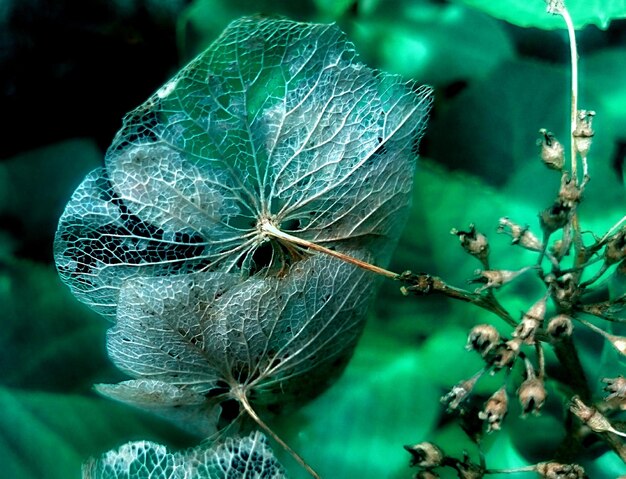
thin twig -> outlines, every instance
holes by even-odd
[[[513,327],[517,327],[518,323],[499,302],[494,295],[489,293],[485,294],[473,293],[449,285],[439,278],[426,274],[414,274],[407,270],[396,278],[408,285],[402,287],[401,291],[406,295],[410,294],[421,295],[441,294],[445,296],[475,305],[493,313],[501,318]]]
[[[613,300],[587,304],[577,305],[576,310],[608,321],[620,323],[626,323],[626,316],[622,316],[622,317],[612,314],[611,309],[621,305],[626,305],[626,294]]]
[[[613,233],[615,231],[619,228],[626,222],[626,216],[624,216],[614,225],[612,226],[602,238],[599,242],[600,244],[604,244],[609,238]]]
[[[561,381],[568,386],[577,394],[587,401],[591,400],[591,391],[587,380],[575,345],[571,337],[566,337],[561,340],[553,343],[553,348],[559,362],[562,366],[566,375]]]
[[[268,236],[307,248],[311,250],[326,254],[366,270],[393,280],[401,281],[407,285],[401,289],[404,294],[412,293],[417,295],[442,294],[451,298],[474,304],[499,316],[511,326],[516,327],[517,323],[506,310],[502,307],[493,294],[483,295],[466,291],[449,285],[439,278],[425,274],[418,275],[407,272],[399,274],[343,253],[325,247],[316,243],[291,235],[280,230],[269,222],[262,223],[262,229]]]
[[[259,417],[251,406],[244,392],[237,396],[237,398],[240,403],[252,419],[277,442],[282,447],[315,479],[321,479],[319,475],[306,463],[304,459],[289,446]]]
[[[516,468],[504,469],[487,469],[483,472],[486,474],[506,474],[526,472],[537,472],[537,465],[532,465],[530,466],[525,466]]]
[[[577,46],[575,34],[575,29],[570,15],[566,7],[558,8],[558,13],[562,16],[566,24],[568,32],[570,48],[571,72],[571,131],[570,137],[571,173],[576,185],[579,185],[577,174],[577,154],[575,144],[575,132],[577,128],[578,106],[578,59]]]
[[[538,367],[538,372],[537,377],[541,380],[543,380],[545,376],[545,356],[542,344],[540,341],[535,341],[535,348],[537,357]]]
[[[318,244],[289,234],[282,231],[268,221],[262,223],[262,230],[269,236],[316,251],[323,253],[372,272],[394,280],[399,279],[399,274],[382,268],[346,254],[330,249]]]

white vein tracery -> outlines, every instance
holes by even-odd
[[[96,386],[102,394],[157,413],[198,434],[209,435],[234,418],[226,403],[245,395],[246,403],[275,410],[289,404],[299,404],[321,392],[341,373],[351,355],[364,324],[367,306],[377,286],[371,274],[330,256],[310,253],[306,248],[311,243],[382,266],[388,261],[405,219],[411,192],[417,147],[431,102],[430,89],[405,83],[400,78],[367,68],[357,60],[354,50],[338,27],[248,16],[232,23],[214,43],[126,118],[105,157],[105,167],[89,174],[74,194],[61,218],[55,242],[55,259],[60,275],[79,299],[115,322],[108,334],[108,352],[115,364],[134,379],[117,384]]]

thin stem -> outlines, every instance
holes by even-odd
[[[505,474],[525,472],[537,472],[537,465],[533,465],[531,466],[525,466],[517,468],[503,469],[487,469],[483,472],[486,474]]]
[[[578,321],[605,338],[605,339],[609,339],[610,335],[610,334],[593,324],[581,318],[576,318]]]
[[[571,68],[571,132],[570,141],[571,169],[572,177],[578,186],[577,167],[577,154],[575,144],[575,139],[574,134],[577,128],[578,104],[578,57],[576,40],[575,35],[575,31],[571,17],[566,7],[559,8],[559,13],[563,18],[567,27],[569,37]]]
[[[545,356],[542,344],[540,341],[536,341],[535,346],[538,364],[538,373],[537,375],[540,380],[543,380],[545,375]]]
[[[304,459],[291,448],[259,417],[251,406],[244,392],[236,396],[243,407],[252,419],[277,442],[282,447],[315,479],[321,479],[319,475],[306,463]]]
[[[582,305],[579,305],[575,308],[579,311],[608,321],[620,323],[626,323],[626,317],[617,316],[611,312],[612,308],[626,303],[626,294],[625,296],[619,297],[614,300]]]
[[[280,230],[267,221],[262,223],[262,229],[266,234],[275,238],[284,240],[290,243],[299,245],[312,250],[320,252],[339,259],[343,261],[357,266],[361,268],[394,280],[399,279],[400,275],[393,272],[348,255],[325,247],[316,243],[291,235]]]
[[[553,348],[559,362],[563,366],[564,376],[558,379],[564,384],[568,386],[585,400],[590,400],[591,396],[591,392],[575,345],[571,337],[567,337],[554,343]]]
[[[481,295],[450,286],[439,278],[425,274],[417,275],[407,272],[401,274],[382,268],[346,254],[330,249],[318,244],[286,233],[277,228],[268,221],[264,221],[261,226],[262,230],[269,236],[331,256],[366,270],[393,280],[397,280],[409,285],[401,289],[404,295],[411,293],[422,295],[437,293],[442,294],[451,298],[474,304],[495,314],[500,317],[513,327],[517,327],[517,323],[513,318],[502,306],[497,300],[493,294]]]
[[[609,238],[613,233],[615,231],[619,228],[626,222],[626,216],[624,216],[614,225],[612,226],[602,238],[599,242],[600,244],[604,244]]]
[[[421,274],[417,275],[408,271],[401,274],[397,279],[407,284],[401,288],[402,293],[406,295],[412,294],[419,295],[441,294],[445,296],[475,305],[493,313],[500,317],[510,325],[515,328],[518,324],[515,320],[506,310],[492,293],[485,294],[473,293],[449,285],[439,278],[426,274]]]

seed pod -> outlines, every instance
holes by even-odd
[[[541,225],[544,235],[548,236],[554,232],[564,227],[569,222],[571,215],[571,206],[567,205],[560,201],[556,201],[553,205],[542,211],[539,216]]]
[[[579,203],[582,197],[582,190],[573,179],[572,180],[568,174],[563,174],[561,178],[561,183],[558,197],[561,203],[561,204],[565,205],[570,208],[574,206]]]
[[[482,264],[486,266],[488,264],[489,246],[487,238],[484,234],[478,232],[473,224],[470,224],[468,231],[460,231],[453,228],[450,233],[458,236],[464,251],[480,260]]]
[[[446,405],[449,412],[457,409],[464,400],[470,395],[478,380],[485,371],[481,370],[470,378],[459,382],[445,395],[441,397],[440,402]]]
[[[498,233],[504,233],[509,234],[512,238],[511,244],[517,244],[529,250],[538,252],[543,250],[543,246],[540,240],[530,231],[528,226],[523,227],[513,222],[506,217],[504,217],[499,219],[499,224],[497,230]]]
[[[481,324],[473,327],[468,336],[466,348],[468,350],[475,350],[484,357],[490,351],[500,342],[500,336],[496,328],[491,325],[485,324]]]
[[[620,376],[613,378],[603,378],[602,380],[606,385],[603,390],[610,393],[604,400],[621,399],[626,399],[626,378],[620,375]]]
[[[519,387],[517,393],[520,404],[522,408],[522,417],[529,413],[538,414],[544,403],[547,395],[543,379],[538,378],[533,376],[526,379]]]
[[[487,433],[491,432],[495,430],[500,430],[502,421],[508,411],[508,398],[506,390],[503,386],[491,396],[485,404],[483,410],[478,414],[479,418],[487,423]]]
[[[529,266],[516,271],[504,270],[474,270],[475,277],[468,281],[471,283],[484,283],[484,286],[477,288],[475,292],[478,293],[491,288],[497,289],[512,281],[522,274],[534,268],[533,266]]]
[[[535,470],[540,476],[541,478],[548,479],[586,479],[586,475],[584,469],[580,466],[576,464],[562,464],[554,462],[538,463]]]
[[[577,152],[584,158],[588,155],[588,152],[592,143],[592,138],[595,133],[592,128],[592,120],[596,113],[591,110],[579,110],[577,116],[576,127],[573,133],[574,141],[574,145]]]
[[[626,259],[626,228],[620,231],[611,237],[607,243],[604,252],[604,257],[606,265],[611,265],[623,260]]]
[[[554,317],[549,320],[547,327],[547,332],[553,342],[558,342],[570,337],[571,337],[573,330],[573,324],[571,318],[565,314],[561,314]]]
[[[561,310],[571,310],[578,300],[581,292],[576,282],[574,275],[568,273],[559,278],[555,278],[552,282],[548,276],[546,276],[546,282],[550,282],[551,289],[552,293],[551,296]]]
[[[416,466],[428,469],[440,466],[445,456],[442,450],[434,444],[430,442],[424,442],[413,445],[405,445],[404,449],[411,454],[411,459],[410,466],[412,467]]]
[[[539,300],[524,314],[522,320],[513,333],[513,336],[521,339],[525,344],[534,344],[534,337],[536,332],[542,325],[545,318],[547,297],[545,296]]]
[[[541,147],[541,159],[548,168],[555,170],[561,171],[564,164],[564,147],[555,137],[552,133],[543,128],[538,131],[543,137],[537,142]]]
[[[622,436],[626,436],[626,434],[615,430],[615,429],[604,415],[594,407],[586,406],[578,396],[573,396],[569,409],[575,415],[586,425],[593,431],[597,433],[613,433]]]
[[[494,368],[495,371],[506,367],[508,368],[512,367],[519,354],[522,342],[521,338],[514,338],[506,342],[502,343],[496,347],[490,356],[491,360],[491,364]]]

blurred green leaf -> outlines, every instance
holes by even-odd
[[[516,449],[512,442],[510,433],[505,425],[505,430],[494,433],[488,439],[491,443],[489,449],[485,455],[486,461],[490,468],[499,469],[506,469],[515,468],[527,465],[529,464],[520,454]],[[490,479],[525,479],[529,477],[527,473],[503,473],[499,474],[488,475]],[[546,456],[545,460],[551,459]],[[506,417],[505,421],[509,420]]]
[[[602,127],[610,129],[611,133],[623,141],[626,141],[626,69],[624,65],[626,58],[626,48],[614,48],[610,49],[604,49],[590,55],[581,56],[581,81],[584,88],[596,100],[597,104],[587,105],[591,109],[596,110],[602,115],[596,119],[604,122]]]
[[[522,27],[533,27],[546,29],[565,28],[565,21],[559,16],[546,13],[546,0],[455,0],[459,3],[474,7],[497,18],[501,19]],[[626,3],[622,0],[564,0],[576,28],[580,28],[591,23],[603,29],[607,28],[611,20],[622,18],[626,17]]]
[[[89,457],[110,449],[129,439],[141,437],[147,439],[162,440],[164,430],[160,424],[143,417],[109,401],[66,394],[54,394],[38,392],[29,392],[0,388],[0,463],[2,467],[2,477],[14,479],[65,479],[79,477],[82,463]],[[179,442],[185,442],[184,436],[178,435]]]
[[[70,391],[90,389],[94,377],[109,367],[104,344],[105,322],[75,300],[59,280],[55,270],[50,266],[45,266],[26,260],[0,260],[0,303],[2,307],[2,333],[0,337],[0,384],[18,387]]]
[[[477,286],[466,283],[482,265],[474,258],[464,252],[457,237],[449,233],[451,228],[466,229],[471,222],[489,238],[493,268],[515,270],[536,262],[536,254],[517,246],[511,245],[511,237],[495,233],[499,218],[509,216],[522,224],[528,224],[540,235],[537,218],[538,208],[519,199],[514,201],[476,176],[458,171],[450,171],[422,157],[419,162],[409,220],[390,267],[394,271],[412,270],[418,272],[425,272],[442,277],[448,283],[472,291]],[[378,316],[389,324],[386,333],[400,339],[430,337],[439,328],[448,328],[455,324],[465,327],[482,322],[491,322],[501,328],[505,324],[492,314],[468,304],[457,302],[440,297],[402,297],[397,283],[383,282],[380,300],[373,304]],[[499,290],[497,295],[513,314],[526,309],[543,293],[542,285],[535,275],[530,274]]]
[[[51,258],[51,243],[59,217],[74,188],[88,172],[102,163],[102,154],[93,141],[85,139],[73,139],[23,153],[0,163],[0,215],[2,225],[0,231],[19,239],[19,247],[23,249],[30,248],[29,253],[39,258]]]
[[[555,457],[558,448],[566,433],[562,416],[563,412],[562,405],[569,399],[560,395],[555,396],[555,391],[550,390],[548,398],[551,402],[550,406],[556,406],[550,412],[547,404],[543,406],[541,416],[530,414],[524,418],[520,417],[520,409],[518,403],[518,399],[514,393],[510,395],[510,407],[509,416],[505,419],[509,438],[515,448],[527,463],[537,463]]]
[[[588,476],[594,478],[609,477],[611,478],[620,476],[622,478],[626,470],[623,462],[614,452],[608,452],[599,457],[597,460],[584,464]]]
[[[426,439],[434,427],[440,412],[438,391],[424,373],[427,366],[413,345],[401,343],[387,338],[383,330],[370,326],[359,344],[354,357],[341,379],[325,394],[279,425],[278,429],[290,446],[299,451],[321,476],[336,479],[358,478],[362,479],[405,478],[411,474],[407,467],[409,458],[402,445]],[[276,447],[278,459],[287,467],[293,479],[306,478],[307,474]]]
[[[533,61],[510,61],[502,64],[486,79],[470,87],[457,96],[441,114],[432,130],[432,156],[455,168],[462,168],[480,175],[490,184],[501,185],[507,182],[518,169],[528,162],[540,163],[536,142],[539,128],[546,128],[554,132],[558,138],[564,138],[569,119],[569,94],[567,73],[562,69]],[[537,177],[539,183],[532,186],[538,190],[545,182]],[[551,175],[547,171],[541,176],[549,179]]]
[[[501,23],[487,16],[461,6],[435,3],[429,0],[342,1],[316,0],[311,3],[296,3],[283,0],[276,2],[263,1],[254,3],[243,0],[232,2],[209,0],[197,0],[186,12],[179,25],[181,48],[187,59],[213,40],[228,22],[239,16],[261,12],[284,15],[294,19],[323,22],[337,21],[356,47],[364,62],[393,73],[401,74],[407,78],[413,78],[422,83],[443,84],[466,79],[483,77],[501,61],[512,58],[514,54],[512,43]]]
[[[454,168],[461,168],[479,175],[490,184],[501,187],[511,210],[518,204],[534,208],[534,215],[551,204],[557,194],[560,179],[558,173],[548,171],[540,161],[537,142],[539,128],[546,128],[554,133],[564,145],[568,145],[569,99],[569,79],[564,69],[536,62],[516,61],[503,63],[486,79],[472,86],[458,95],[440,115],[431,132],[432,156]],[[604,114],[602,106],[590,92],[585,95],[583,106],[598,111],[594,126],[596,132],[589,156],[589,168],[591,182],[585,191],[585,200],[580,209],[584,229],[605,230],[623,216],[626,203],[626,191],[611,166],[611,158],[616,140],[611,123]],[[515,217],[510,211],[504,214],[523,224],[524,219]],[[530,224],[533,228],[537,223],[535,215]]]
[[[425,366],[425,375],[445,393],[460,381],[468,379],[484,366],[484,361],[476,354],[465,350],[467,339],[468,330],[464,328],[451,326],[437,330],[428,338],[420,350]]]
[[[355,18],[353,24],[346,24],[344,28],[366,61],[384,70],[423,82],[435,84],[447,84],[457,81],[484,77],[501,62],[513,57],[513,47],[510,39],[500,23],[486,16],[460,6],[422,1],[397,0],[391,3],[380,2],[376,9]]]
[[[418,263],[421,269],[428,267],[429,272],[440,275],[450,281],[470,289],[476,287],[464,284],[481,265],[478,260],[464,252],[456,235],[450,234],[452,228],[466,230],[470,223],[474,223],[477,229],[485,234],[488,238],[494,268],[509,269],[517,269],[532,263],[535,258],[534,254],[522,248],[511,245],[510,236],[496,234],[499,219],[504,216],[514,217],[521,223],[535,223],[537,212],[527,206],[526,202],[519,199],[513,200],[485,182],[482,178],[460,171],[450,171],[426,160],[422,160],[418,170],[409,225],[403,236],[403,251],[415,250],[415,244],[422,259]],[[421,270],[416,267],[409,265],[410,269]],[[410,243],[413,239],[413,249]]]
[[[283,16],[293,20],[306,21],[321,20],[312,0],[304,0],[296,2],[289,0],[195,0],[183,13],[179,18],[178,27],[178,46],[183,58],[189,60],[206,48],[213,42],[230,22],[240,17],[249,15],[260,14],[264,16],[278,17]],[[318,0],[331,8],[331,1]],[[339,4],[336,8],[340,11],[343,7]],[[333,19],[326,18],[327,23]]]
[[[358,7],[358,0],[314,0],[314,4],[318,10],[322,15],[327,16],[331,19],[336,19],[340,17],[346,13],[351,7]]]

